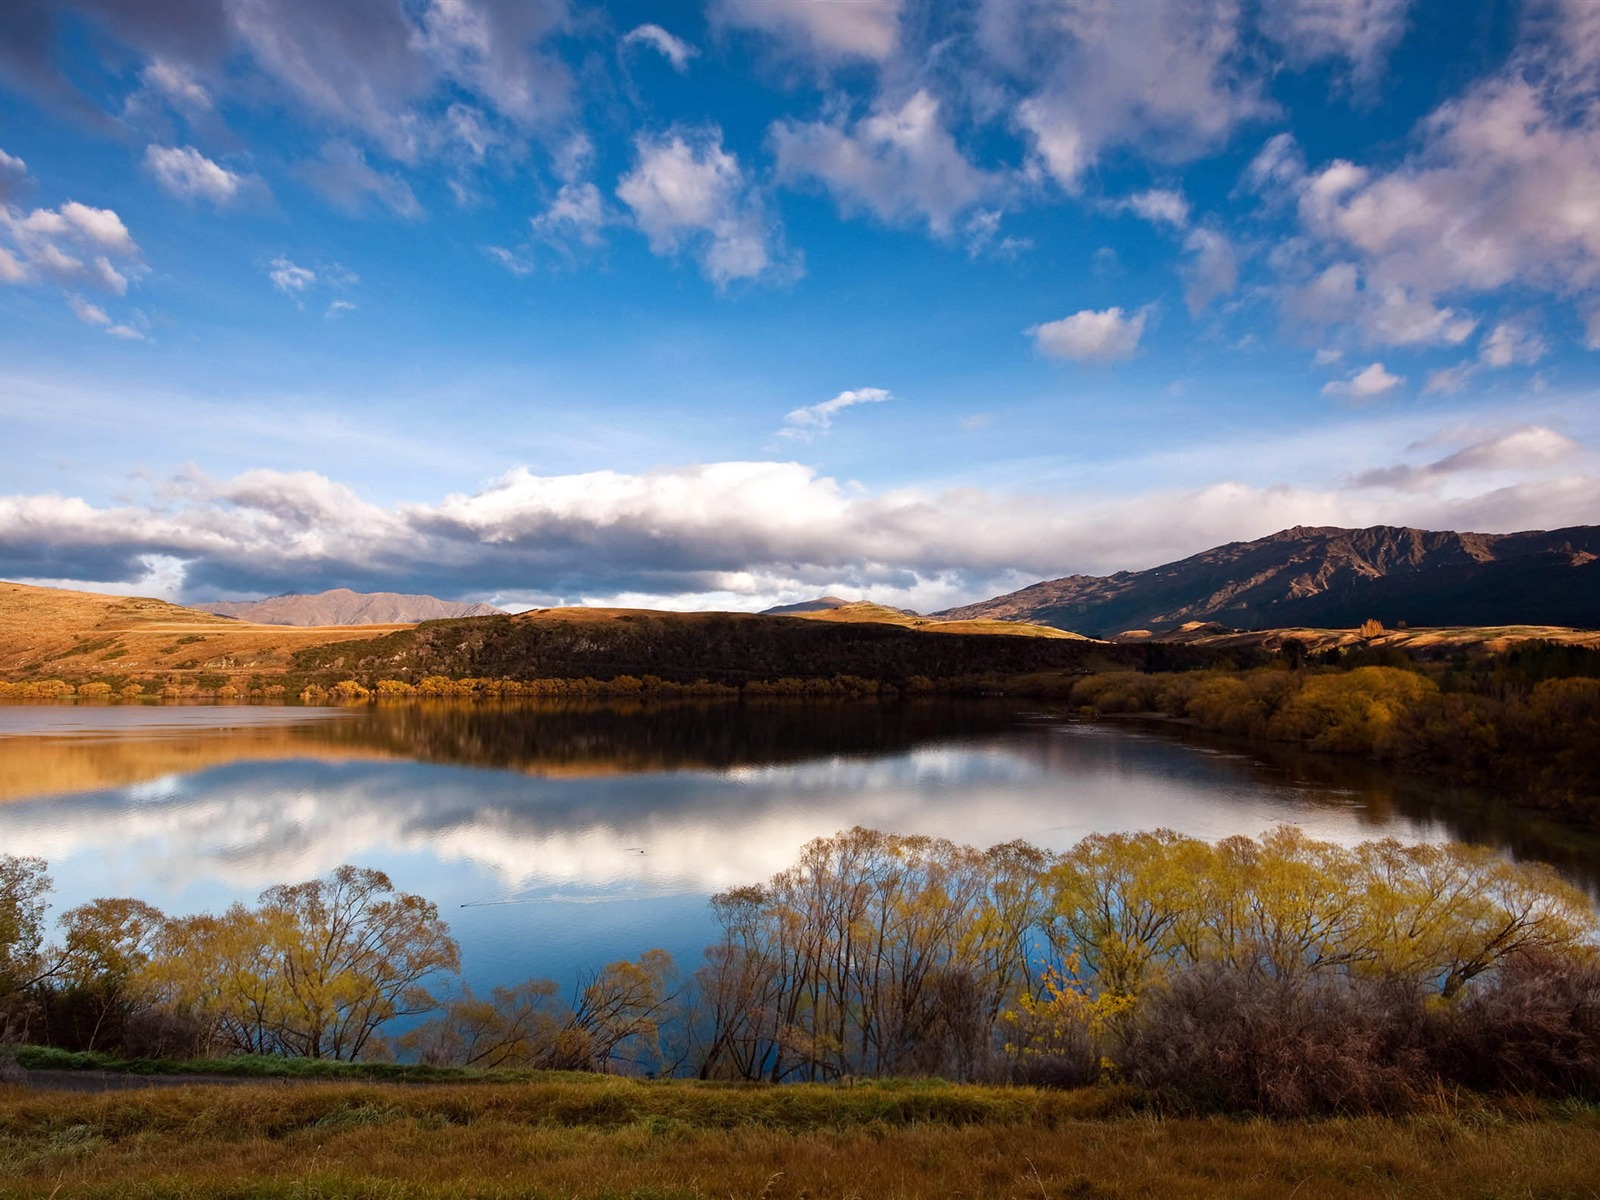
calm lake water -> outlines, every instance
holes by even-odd
[[[985,845],[1019,838],[1060,850],[1089,833],[1167,827],[1210,839],[1292,823],[1331,841],[1469,839],[1554,863],[1594,895],[1600,895],[1600,839],[1354,764],[1286,754],[1269,759],[1175,728],[1135,723],[1091,723],[1002,703],[838,704],[577,707],[416,705],[351,708],[0,706],[0,852],[39,855],[50,861],[56,913],[95,896],[135,895],[173,913],[220,909],[276,883],[304,880],[346,862],[384,869],[399,888],[434,899],[462,945],[464,976],[477,990],[539,976],[570,982],[579,971],[660,945],[691,970],[715,932],[706,897],[729,886],[760,881],[791,863],[805,841],[858,824]]]

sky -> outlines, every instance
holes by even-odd
[[[1600,3],[1367,0],[1190,3],[1120,0],[713,0],[652,4],[462,0],[9,0],[0,19],[0,578],[198,602],[343,586],[526,605],[598,604],[751,610],[830,592],[930,612],[1066,574],[1140,569],[1296,525],[1397,525],[1499,532],[1600,522]]]

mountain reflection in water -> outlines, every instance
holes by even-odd
[[[345,861],[388,870],[398,887],[433,898],[462,942],[466,975],[478,987],[536,975],[568,980],[578,970],[660,944],[691,969],[714,933],[706,897],[718,889],[762,880],[793,861],[804,841],[857,824],[984,845],[1019,838],[1060,850],[1089,833],[1165,826],[1206,838],[1255,833],[1286,820],[1330,840],[1470,838],[1557,863],[1595,893],[1596,839],[1437,792],[1362,765],[1291,754],[1262,758],[1180,730],[1131,724],[1081,723],[998,703],[660,704],[656,706],[401,705],[343,710],[218,708],[165,710],[71,710],[77,721],[40,719],[41,710],[0,709],[0,849],[50,860],[56,912],[98,895],[135,895],[174,913],[219,908],[272,884],[310,878]]]

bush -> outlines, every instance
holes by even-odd
[[[1523,953],[1506,960],[1491,985],[1473,991],[1449,1019],[1433,1049],[1442,1075],[1475,1090],[1600,1099],[1600,964],[1544,953]]]
[[[1252,969],[1210,964],[1185,971],[1148,993],[1123,1038],[1118,1060],[1123,1074],[1132,1083],[1168,1094],[1202,1110],[1247,1111],[1279,1117],[1400,1110],[1430,1085],[1433,1077],[1422,1047],[1422,1008],[1415,995],[1340,976],[1287,983]]]

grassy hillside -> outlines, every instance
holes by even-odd
[[[0,1087],[0,1197],[517,1197],[782,1200],[792,1197],[1067,1197],[1274,1200],[1293,1195],[1330,1200],[1426,1197],[1590,1196],[1600,1154],[1600,1113],[1589,1107],[1486,1106],[1441,1100],[1437,1111],[1412,1118],[1281,1122],[1163,1117],[1138,1109],[1134,1095],[1114,1088],[1064,1092],[922,1083],[762,1087],[548,1076],[511,1083],[406,1086],[328,1082],[158,1089],[91,1095]]]
[[[838,622],[862,622],[888,624],[935,633],[961,633],[1086,640],[1083,635],[1049,626],[1016,621],[983,619],[949,619],[914,615],[874,603],[858,602],[841,604],[836,607],[786,615],[799,619]]]
[[[151,599],[115,596],[0,582],[0,680],[57,675],[67,679],[94,678],[105,675],[153,678],[172,673],[214,673],[232,676],[285,670],[294,652],[308,645],[373,636],[374,628],[257,626]]]

